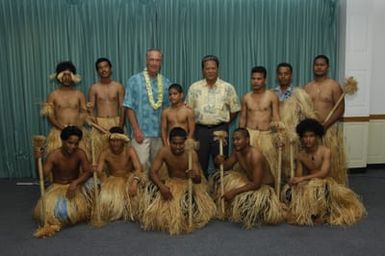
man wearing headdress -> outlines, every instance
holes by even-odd
[[[74,84],[80,82],[80,76],[76,74],[76,68],[72,62],[68,61],[64,61],[59,63],[56,68],[56,72],[50,77],[59,83],[59,87],[48,95],[47,103],[43,103],[42,114],[46,116],[52,126],[52,128],[47,138],[47,153],[49,153],[61,146],[60,133],[67,125],[74,125],[82,129],[83,133],[83,139],[81,142],[80,146],[89,156],[88,138],[88,134],[83,127],[87,114],[86,107],[86,99],[83,93],[79,90],[75,89]]]
[[[139,158],[134,148],[126,144],[130,142],[128,138],[121,127],[112,127],[109,131],[109,147],[103,150],[100,155],[98,160],[97,169],[99,176],[104,177],[106,171],[108,176],[102,180],[101,189],[99,196],[100,206],[100,215],[102,222],[118,220],[118,219],[129,220],[139,219],[140,213],[139,205],[140,201],[140,182],[144,182],[142,167],[140,163]],[[93,218],[98,215],[93,214]]]

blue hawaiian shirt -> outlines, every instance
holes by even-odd
[[[136,114],[138,124],[144,135],[144,137],[160,137],[160,127],[161,113],[163,109],[169,105],[168,92],[168,88],[171,83],[170,80],[163,76],[162,75],[163,85],[163,102],[162,106],[156,110],[152,108],[149,102],[147,93],[145,85],[144,75],[143,71],[130,77],[127,83],[125,90],[125,97],[123,102],[123,106],[132,109]],[[158,99],[157,79],[151,79],[152,89],[154,100],[156,103]]]

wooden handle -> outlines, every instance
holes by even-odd
[[[188,182],[188,201],[189,207],[188,211],[189,223],[189,227],[192,228],[192,181],[191,177],[189,177]],[[191,172],[192,168],[192,149],[189,149],[188,152],[188,168]]]
[[[276,186],[276,193],[278,197],[279,199],[280,197],[280,189],[281,181],[281,177],[282,169],[281,171],[282,159],[282,147],[279,147],[278,152],[278,164],[277,169]]]
[[[220,164],[220,170],[221,188],[221,208],[222,214],[225,214],[225,209],[224,194],[224,168],[223,164]],[[223,155],[223,141],[221,138],[219,141],[219,151],[220,155]]]
[[[345,93],[344,91],[336,103],[327,116],[324,121],[323,124],[327,123],[338,107],[344,98],[345,94]]]
[[[94,191],[95,203],[96,221],[99,222],[100,222],[100,207],[98,195],[98,183],[97,174],[94,170],[93,175]],[[91,157],[92,165],[96,165],[95,146],[94,142],[95,143],[93,138],[91,138]]]
[[[289,147],[290,153],[290,178],[293,178],[294,176],[294,142],[291,142],[290,145],[290,149]]]

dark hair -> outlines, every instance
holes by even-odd
[[[277,74],[279,70],[279,68],[284,67],[290,68],[289,69],[291,73],[293,72],[293,68],[292,68],[291,64],[283,62],[283,63],[278,64],[276,70]]]
[[[256,66],[252,68],[251,71],[251,76],[254,73],[262,73],[264,76],[265,79],[267,75],[267,71],[265,67],[261,66]]]
[[[175,89],[177,92],[182,93],[183,93],[183,89],[181,85],[176,83],[174,83],[170,85],[168,89],[169,92],[171,89]]]
[[[74,74],[76,74],[76,68],[72,62],[70,61],[62,61],[64,62],[60,62],[56,67],[56,73],[57,75],[63,71],[68,70],[69,70]]]
[[[241,133],[244,137],[249,138],[250,138],[250,136],[249,131],[245,128],[236,128],[233,132],[233,134],[237,132]]]
[[[316,60],[320,59],[324,59],[326,62],[328,66],[329,64],[329,58],[325,55],[319,55],[315,57],[313,61],[313,66],[315,64]]]
[[[216,64],[218,69],[219,67],[219,61],[218,57],[217,57],[213,55],[207,55],[203,57],[201,63],[202,69],[204,69],[204,66],[207,61],[214,61]]]
[[[179,127],[175,127],[171,129],[169,135],[169,140],[171,141],[172,138],[177,137],[181,137],[185,139],[187,139],[187,133],[183,128]]]
[[[296,131],[300,138],[301,137],[302,138],[305,132],[314,132],[317,136],[322,137],[325,133],[324,127],[320,124],[317,120],[309,118],[310,119],[305,119],[298,124],[296,128]]]
[[[82,139],[83,133],[81,129],[76,126],[67,126],[61,131],[60,136],[61,140],[66,141],[69,137],[73,135],[78,137],[80,141]]]
[[[106,62],[108,63],[110,68],[112,67],[112,65],[109,59],[102,57],[103,58],[98,58],[96,62],[95,63],[96,70],[98,70],[98,65],[102,62]]]
[[[111,128],[110,127],[109,131],[111,134],[114,133],[124,134],[124,132],[123,128],[122,128],[118,126],[115,126]]]

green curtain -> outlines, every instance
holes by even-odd
[[[186,91],[191,83],[201,78],[201,58],[207,54],[216,54],[220,60],[220,77],[232,83],[240,96],[249,90],[250,69],[256,65],[264,65],[268,71],[268,87],[275,86],[275,66],[281,62],[290,62],[294,68],[294,85],[299,86],[312,79],[312,59],[319,54],[325,54],[330,57],[331,65],[330,76],[336,75],[336,61],[338,41],[338,0],[53,0],[0,0],[0,83],[1,87],[0,94],[1,117],[0,142],[2,146],[2,152],[0,160],[0,177],[4,178],[35,177],[31,138],[35,134],[48,134],[49,123],[40,116],[40,104],[45,101],[49,92],[55,89],[56,84],[48,79],[59,61],[70,60],[76,65],[78,73],[82,76],[82,81],[77,87],[87,95],[89,86],[97,79],[94,63],[98,57],[109,57],[113,65],[113,78],[125,84],[131,75],[143,69],[146,48],[159,47],[164,51],[164,62],[162,73],[175,82],[181,83]]]

